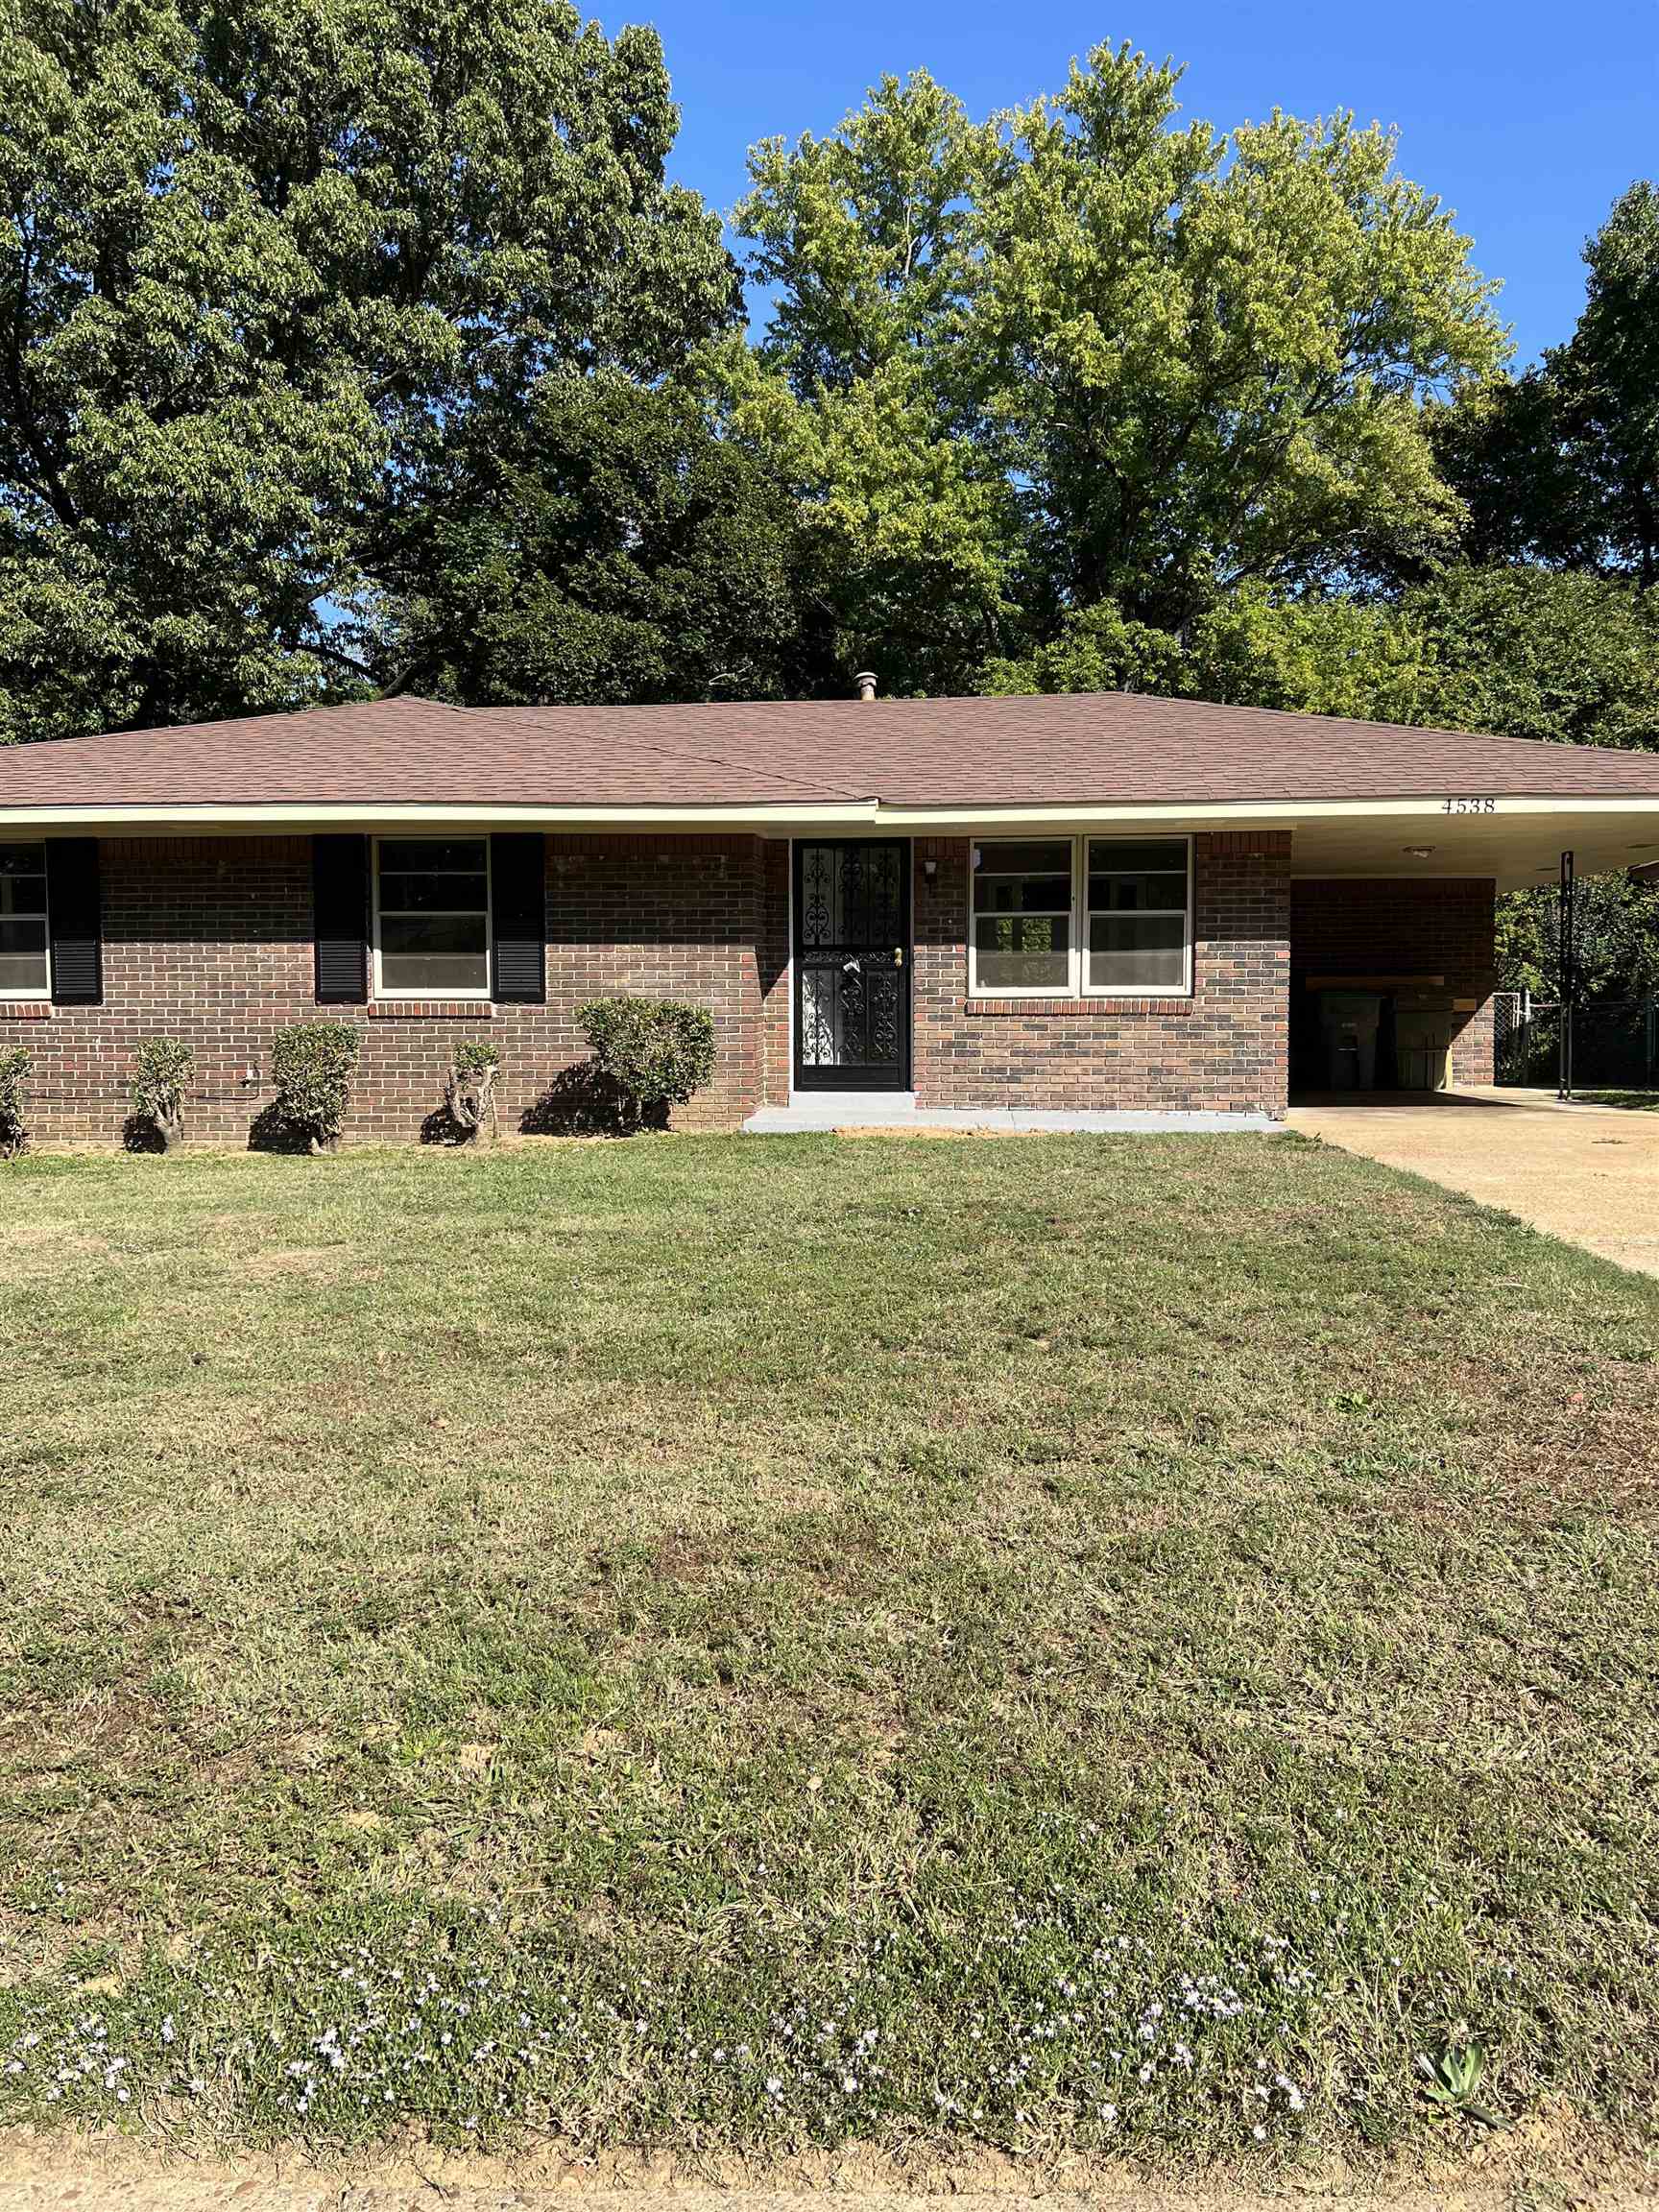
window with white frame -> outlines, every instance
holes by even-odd
[[[1190,988],[1190,844],[1187,838],[1147,840],[1088,838],[1085,883],[1085,993],[1091,995],[1184,995]]]
[[[48,905],[45,846],[40,843],[27,844],[0,844],[0,998],[47,998],[50,995],[50,965],[48,946]]]
[[[378,838],[375,849],[375,983],[377,996],[386,998],[487,998],[490,993],[490,854],[488,838]]]
[[[1190,838],[1083,838],[985,841],[973,848],[973,910],[970,939],[970,993],[974,996],[1117,997],[1185,996],[1191,990],[1191,853]]]
[[[975,995],[1072,995],[1075,989],[1072,931],[1074,840],[998,841],[974,847],[970,989]]]

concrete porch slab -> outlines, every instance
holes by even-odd
[[[742,1124],[747,1133],[771,1134],[877,1130],[1006,1133],[1172,1134],[1281,1133],[1286,1125],[1262,1113],[1216,1111],[1033,1111],[1014,1109],[919,1110],[907,1094],[878,1099],[851,1095],[793,1101],[790,1105],[760,1108]]]

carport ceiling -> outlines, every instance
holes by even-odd
[[[1293,825],[1292,869],[1299,876],[1344,877],[1493,878],[1504,891],[1557,880],[1561,852],[1572,850],[1578,874],[1606,873],[1659,860],[1659,808],[1651,802],[1577,810],[1500,799],[1495,812],[1460,815],[1411,807],[1388,815],[1301,820]]]

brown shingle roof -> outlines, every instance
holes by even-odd
[[[891,806],[984,807],[1407,799],[1463,793],[1545,798],[1659,797],[1659,756],[1110,693],[1053,697],[458,709],[411,698],[0,749],[0,807],[380,806],[698,807],[879,802]]]

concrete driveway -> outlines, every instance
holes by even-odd
[[[1549,1092],[1491,1089],[1437,1094],[1385,1094],[1311,1098],[1291,1108],[1287,1119],[1293,1130],[1432,1179],[1632,1269],[1659,1275],[1659,1113],[1559,1103]]]

